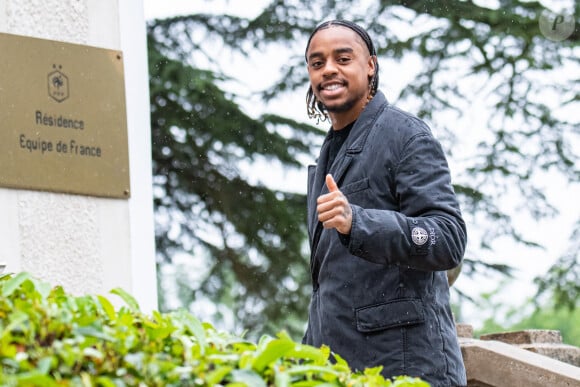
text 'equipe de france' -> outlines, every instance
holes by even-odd
[[[39,152],[43,154],[56,151],[58,153],[95,157],[102,157],[102,151],[100,147],[80,144],[76,141],[72,139],[68,141],[64,140],[60,140],[56,142],[39,138],[34,139],[28,138],[24,134],[20,134],[19,139],[19,145],[21,149],[31,152]]]

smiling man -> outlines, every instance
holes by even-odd
[[[311,250],[311,270],[313,290],[304,342],[316,346],[327,345],[356,369],[383,366],[383,376],[409,375],[423,378],[434,386],[466,386],[466,376],[449,303],[449,290],[446,271],[459,265],[462,261],[466,243],[466,229],[451,182],[448,166],[440,145],[424,122],[388,103],[383,93],[378,90],[378,62],[373,42],[366,31],[352,22],[336,20],[320,24],[310,36],[305,53],[310,83],[307,98],[308,116],[324,121],[329,118],[331,127],[321,148],[317,164],[308,168],[308,227]]]

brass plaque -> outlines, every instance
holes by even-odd
[[[42,190],[105,197],[126,198],[130,196],[128,141],[122,52],[87,46],[0,33],[0,186],[23,189]]]

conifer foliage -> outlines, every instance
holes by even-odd
[[[509,272],[510,257],[493,257],[498,264],[483,263],[493,254],[494,241],[504,237],[529,246],[541,246],[543,241],[533,240],[513,225],[513,216],[524,214],[536,220],[552,216],[565,207],[548,199],[543,182],[547,175],[576,185],[580,179],[578,140],[578,110],[579,22],[566,39],[556,42],[540,30],[539,23],[546,9],[537,1],[501,0],[488,7],[477,2],[456,0],[441,2],[422,0],[393,1],[273,0],[253,19],[227,14],[196,14],[151,21],[148,26],[156,228],[156,238],[160,267],[173,263],[182,252],[189,254],[203,275],[196,284],[180,270],[170,281],[179,281],[179,298],[184,306],[204,298],[233,311],[234,320],[249,330],[282,327],[297,335],[303,327],[310,290],[305,225],[305,199],[300,190],[286,192],[253,182],[242,173],[244,162],[278,163],[286,168],[306,168],[301,160],[314,159],[326,127],[297,118],[268,114],[250,118],[239,105],[242,97],[226,86],[234,82],[223,69],[237,64],[226,59],[225,52],[248,57],[277,47],[286,56],[278,80],[260,93],[267,113],[267,103],[289,93],[306,91],[307,80],[303,52],[307,36],[322,19],[345,18],[363,24],[374,38],[381,63],[381,87],[390,99],[428,121],[451,159],[454,182],[469,229],[471,247],[462,271],[467,275],[488,270]],[[410,58],[419,62],[418,70],[397,95],[390,95],[390,83],[399,80],[399,74],[388,72]],[[557,289],[571,289],[561,271],[554,268],[543,282],[542,292],[557,282]],[[563,258],[566,265],[579,261],[577,251]],[[482,118],[470,119],[471,111],[482,108]],[[580,16],[579,2],[571,13]],[[162,277],[160,294],[165,294]]]

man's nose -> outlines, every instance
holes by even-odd
[[[323,74],[325,77],[331,76],[337,73],[337,66],[335,62],[331,60],[328,60],[325,64]]]

